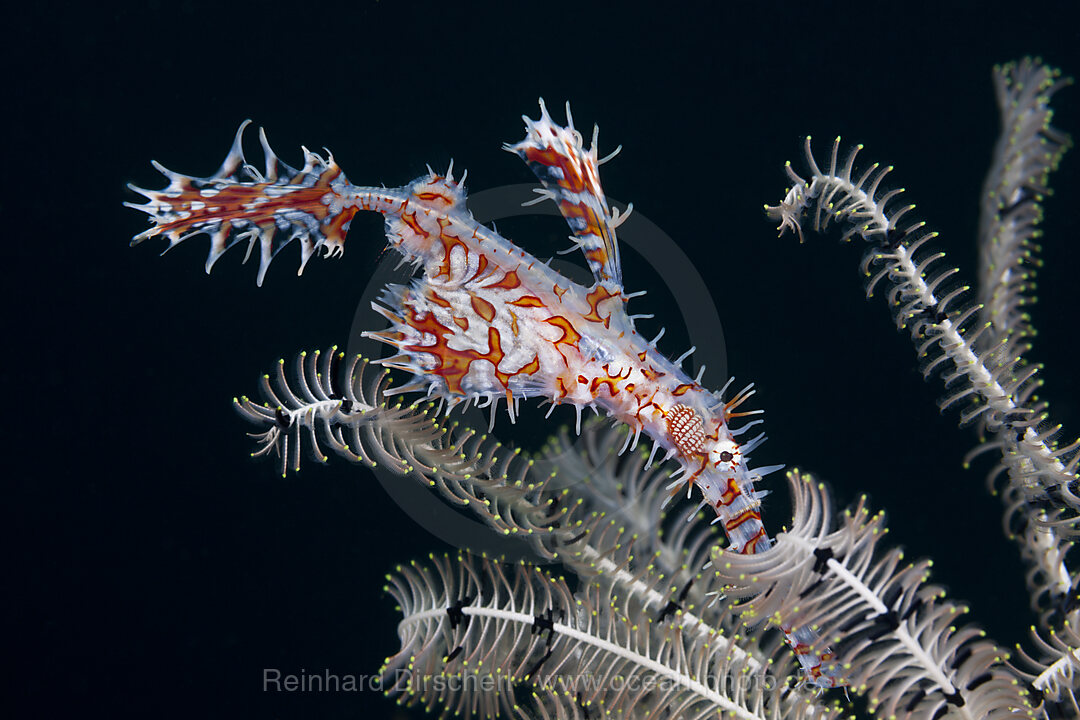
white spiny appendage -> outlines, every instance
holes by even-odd
[[[993,163],[984,183],[979,226],[979,299],[983,306],[980,316],[991,325],[985,339],[989,347],[1007,336],[1021,338],[1033,335],[1026,306],[1034,301],[1035,275],[1040,264],[1037,258],[1039,229],[1043,214],[1042,200],[1050,191],[1048,179],[1072,143],[1068,135],[1052,127],[1053,112],[1049,104],[1054,94],[1072,81],[1057,70],[1029,58],[995,68],[993,75],[1002,128],[993,156]]]
[[[1080,701],[1077,695],[1078,679],[1080,679],[1080,637],[1075,626],[1064,624],[1059,631],[1040,632],[1033,628],[1031,634],[1037,657],[1017,645],[1018,662],[1010,664],[1020,675],[1047,700],[1062,708],[1076,708]]]
[[[730,430],[732,436],[737,437],[743,434],[751,428],[757,425],[765,423],[763,419],[760,419],[748,422],[736,428]]]
[[[899,189],[875,196],[884,173],[868,171],[855,181],[852,177],[855,156],[861,147],[857,145],[840,172],[837,164],[839,138],[834,142],[827,171],[823,172],[814,160],[808,137],[804,151],[813,173],[808,183],[787,167],[794,184],[780,205],[765,208],[771,218],[780,220],[780,230],[794,229],[802,237],[800,221],[804,214],[813,212],[812,229],[822,231],[832,219],[848,224],[842,235],[845,240],[855,235],[877,244],[864,261],[864,270],[879,262],[884,267],[868,281],[868,295],[882,279],[895,285],[889,294],[900,327],[909,326],[921,358],[926,358],[925,375],[947,368],[942,376],[951,393],[940,402],[943,409],[965,400],[969,406],[960,416],[964,424],[980,419],[991,433],[1009,429],[1023,437],[1013,448],[1030,466],[1025,481],[1031,498],[1044,497],[1048,489],[1057,487],[1062,498],[1076,511],[1080,510],[1080,499],[1067,490],[1075,480],[1079,456],[1074,445],[1062,449],[1048,442],[1051,436],[1038,428],[1046,422],[1043,408],[1028,403],[1034,390],[1037,367],[1031,366],[1018,376],[1011,374],[1017,362],[1000,364],[994,351],[979,351],[979,339],[986,325],[967,333],[966,328],[979,309],[975,305],[950,313],[950,307],[967,294],[960,287],[939,295],[940,286],[955,270],[926,274],[928,265],[944,256],[939,252],[925,257],[920,249],[937,234],[926,231],[910,242],[908,236],[922,232],[923,223],[914,223],[902,231],[897,223],[914,205],[907,205],[894,212],[885,207],[898,193]]]
[[[252,455],[259,458],[275,452],[281,459],[282,473],[299,470],[302,440],[306,436],[314,457],[321,463],[327,460],[321,444],[352,461],[374,466],[379,460],[398,472],[418,471],[423,475],[432,472],[432,464],[440,464],[440,471],[452,473],[454,464],[446,459],[447,450],[439,439],[443,431],[432,421],[431,402],[426,408],[398,403],[392,406],[387,403],[388,374],[385,370],[373,373],[367,370],[367,360],[358,356],[353,357],[344,369],[335,367],[345,356],[333,348],[328,352],[300,353],[294,367],[295,380],[291,385],[286,375],[284,360],[279,361],[274,376],[263,375],[260,391],[266,400],[261,404],[244,397],[234,400],[234,406],[249,421],[267,427],[263,432],[250,434],[260,446]]]
[[[581,503],[574,506],[594,523],[602,522],[619,529],[617,535],[595,529],[587,536],[590,547],[583,555],[570,557],[571,563],[588,562],[588,577],[596,572],[623,585],[618,595],[645,597],[646,613],[655,617],[675,598],[683,608],[678,617],[683,632],[711,634],[722,625],[722,608],[694,610],[710,590],[717,590],[710,577],[700,575],[700,568],[708,558],[710,548],[719,538],[719,533],[707,526],[683,524],[681,514],[662,512],[662,500],[667,497],[668,469],[647,470],[644,450],[621,457],[616,452],[628,429],[621,425],[612,426],[603,418],[587,423],[579,439],[564,427],[536,458],[535,477],[550,477],[547,494],[557,494],[560,489],[572,490]],[[564,524],[566,534],[578,535],[583,528],[578,523]],[[661,593],[651,587],[660,580]],[[643,577],[642,565],[652,569]]]
[[[820,232],[826,229],[831,220],[850,220],[851,226],[844,231],[842,239],[846,240],[857,234],[867,239],[871,239],[886,235],[895,228],[901,217],[912,209],[913,205],[905,206],[887,216],[884,205],[901,193],[903,188],[895,189],[878,198],[874,197],[882,180],[893,168],[889,166],[880,170],[878,164],[874,164],[857,179],[852,176],[856,156],[863,146],[855,145],[842,170],[838,173],[839,136],[834,140],[828,171],[824,174],[818,166],[811,150],[811,136],[805,138],[805,155],[812,172],[809,184],[792,170],[790,162],[784,166],[793,185],[779,206],[765,208],[770,217],[781,221],[780,232],[795,230],[803,241],[800,218],[812,202],[814,207],[812,230]],[[873,179],[869,187],[864,186],[873,174]]]
[[[724,384],[719,390],[714,392],[715,397],[720,401],[723,402],[723,397],[726,393],[729,388],[734,382],[735,379],[734,376],[730,376]]]
[[[685,521],[687,523],[691,523],[697,516],[700,511],[709,506],[708,500],[703,500],[698,503],[698,505],[688,512]]]
[[[574,236],[568,236],[568,239],[572,242],[571,246],[560,250],[556,250],[556,254],[561,255],[568,255],[576,252],[581,249],[581,244],[579,239]]]
[[[660,447],[660,442],[654,439],[652,447],[647,459],[646,464],[646,469],[651,468],[657,452]]]
[[[665,635],[693,645],[708,645],[715,656],[737,664],[744,674],[775,670],[738,646],[721,628],[726,627],[726,607],[705,605],[719,590],[710,579],[697,573],[716,535],[711,532],[696,532],[676,519],[664,521],[656,501],[662,493],[666,472],[644,473],[642,455],[618,462],[614,449],[624,428],[608,428],[604,422],[591,422],[576,442],[565,432],[528,467],[537,478],[554,468],[536,492],[521,493],[521,482],[481,480],[476,476],[439,486],[444,492],[472,488],[465,497],[486,498],[490,503],[473,502],[467,507],[483,515],[488,508],[503,507],[503,516],[516,531],[548,528],[548,532],[527,535],[543,550],[554,549],[560,559],[584,578],[603,577],[604,581],[579,583],[574,604],[598,591],[621,597],[632,596],[643,614],[655,620],[636,626],[645,634],[663,624]],[[528,568],[515,569],[491,564],[490,572],[475,566],[479,558],[458,561],[475,565],[457,576],[489,587],[474,594],[442,571],[455,569],[434,557],[433,573],[421,572],[432,583],[429,589],[447,591],[438,600],[400,603],[406,622],[413,616],[410,607],[430,613],[424,617],[453,622],[458,608],[474,621],[443,629],[466,631],[493,614],[473,613],[467,607],[496,607],[527,588],[518,572],[537,572]],[[555,637],[541,637],[537,646],[533,632],[499,634],[503,642],[481,632],[476,647],[484,652],[528,653],[552,648]],[[559,604],[539,602],[534,606],[518,594],[511,609],[530,617],[538,627],[536,617],[554,610],[555,632],[575,624],[575,618],[589,618],[586,628],[606,621],[603,616],[568,612],[560,624]],[[512,683],[565,664],[550,656],[540,663],[538,655],[527,663],[490,664],[486,667],[503,667]],[[804,717],[797,704],[805,704],[807,693],[789,695],[789,691],[766,684],[760,689],[780,691],[762,698],[769,708],[785,707],[784,717]],[[610,656],[601,651],[584,669],[596,678],[616,669],[622,674],[627,670],[622,652]],[[557,478],[582,491],[595,483],[594,493],[579,493],[579,502],[555,511],[551,499],[561,497]],[[457,646],[459,662],[468,660],[468,641],[439,634],[450,645],[432,657],[446,669],[447,658]],[[667,669],[692,668],[692,664],[662,660],[666,640],[650,648]],[[490,585],[503,577],[511,581],[515,589],[508,596]],[[703,667],[713,677],[724,670],[712,662]],[[738,704],[743,692],[723,694]],[[757,692],[760,686],[749,683],[738,688]],[[751,718],[773,717],[759,708]],[[613,516],[620,508],[632,510],[627,516]],[[523,525],[527,520],[544,520],[537,526]],[[666,533],[656,532],[661,525],[670,528]],[[422,666],[426,653],[415,657]],[[415,638],[425,647],[431,647],[423,638]],[[684,649],[678,657],[693,658]],[[560,527],[549,527],[557,518]],[[613,515],[605,518],[602,507]],[[602,629],[591,633],[603,637]]]
[[[745,456],[747,455],[762,444],[767,438],[765,433],[759,434],[742,445],[742,450]]]
[[[597,165],[601,166],[613,159],[622,151],[623,147],[620,143],[614,150],[607,155],[601,158],[597,161]],[[594,133],[592,141],[594,148],[597,144],[598,138],[598,126],[594,124]],[[626,213],[629,214],[632,204],[630,204]]]
[[[694,380],[695,383],[700,384],[706,368],[706,365],[703,363],[699,369],[698,373]]]
[[[1030,380],[1033,371],[1023,357],[1034,334],[1028,309],[1035,301],[1035,274],[1042,263],[1039,256],[1044,197],[1050,194],[1048,179],[1072,144],[1068,135],[1051,126],[1053,111],[1049,104],[1054,94],[1072,80],[1036,60],[1028,58],[994,68],[994,81],[1002,127],[983,189],[979,221],[979,322],[986,327],[975,346],[988,365],[1001,368],[1001,383],[1022,383],[1023,403],[1032,403],[1032,417],[1044,417],[1047,406],[1032,395],[1039,384]],[[1076,508],[1079,503],[1072,483],[1052,488],[1061,497],[1054,507],[1041,500],[1040,469],[1026,456],[1027,434],[1001,433],[968,454],[968,459],[988,449],[1001,452],[1001,460],[990,476],[991,487],[1002,496],[1006,507],[1005,527],[1013,531],[1028,571],[1026,577],[1033,610],[1037,610],[1044,633],[1060,626],[1060,607],[1072,601],[1074,579],[1064,559],[1078,530],[1060,505]],[[1056,449],[1057,458],[1073,460],[1064,467],[1075,474],[1078,443]],[[1078,704],[1040,685],[1041,675],[1032,684],[1055,702]],[[1043,423],[1043,437],[1058,437],[1060,428]],[[1047,665],[1059,664],[1062,654],[1047,654]],[[1010,482],[1005,486],[996,479],[1005,472]]]
[[[627,623],[614,598],[616,591],[611,585],[590,583],[574,593],[564,581],[533,567],[499,567],[490,560],[461,556],[454,558],[431,557],[428,563],[397,567],[387,586],[404,615],[399,626],[403,648],[381,668],[387,692],[417,703],[456,706],[467,699],[471,714],[484,717],[510,716],[517,707],[513,692],[463,693],[466,683],[453,683],[448,694],[429,683],[411,683],[404,679],[414,674],[452,676],[465,672],[499,673],[507,681],[545,687],[563,677],[591,678],[589,703],[618,716],[677,708],[684,717],[702,717],[719,712],[739,720],[762,720],[773,717],[810,717],[804,700],[763,675],[769,667],[742,653],[732,653],[728,644],[709,634],[682,632],[653,636],[653,623]],[[538,693],[528,704],[545,708],[539,717],[578,717],[579,692]],[[625,692],[626,685],[656,688],[647,694]]]
[[[772,473],[782,470],[786,468],[786,464],[773,464],[775,465],[760,466],[751,470],[751,474],[757,479],[762,478]],[[763,498],[771,492],[770,490],[762,490],[755,493],[756,498]]]
[[[1023,690],[1001,663],[1002,652],[972,627],[957,627],[957,617],[967,609],[946,601],[942,589],[927,584],[929,561],[903,564],[900,550],[879,551],[878,545],[886,533],[883,514],[870,515],[865,496],[844,516],[839,530],[831,531],[834,511],[822,485],[795,470],[787,475],[794,495],[795,510],[790,531],[779,534],[772,551],[746,556],[715,548],[712,559],[713,567],[729,584],[728,594],[742,601],[733,608],[752,622],[766,618],[794,632],[811,625],[818,629],[819,644],[832,644],[835,666],[842,667],[845,678],[869,697],[872,710],[884,717],[930,717],[948,710],[967,720],[1011,716],[1010,712],[1028,709]]]
[[[542,202],[555,199],[555,195],[552,191],[545,188],[533,188],[533,192],[537,194],[537,197],[521,203],[521,207],[530,207],[542,203]]]
[[[617,207],[612,209],[612,217],[611,221],[612,227],[617,228],[621,226],[631,215],[634,209],[633,202],[627,204],[625,212],[621,212]],[[608,156],[611,157],[614,153]]]
[[[638,441],[642,432],[643,424],[639,422],[637,424],[629,428],[620,450],[618,451],[618,455],[623,455],[628,449],[632,451],[636,449]]]
[[[281,455],[283,476],[288,469],[299,470],[301,437],[302,429],[307,429],[313,454],[320,463],[328,459],[319,447],[316,429],[320,422],[326,423],[342,408],[343,400],[331,398],[330,385],[332,375],[330,368],[336,348],[327,353],[321,369],[318,367],[320,352],[312,354],[310,366],[306,363],[307,353],[301,353],[297,358],[296,371],[298,390],[294,391],[289,385],[284,369],[285,360],[279,360],[273,383],[269,375],[263,375],[263,394],[271,401],[259,406],[245,398],[233,401],[240,412],[254,422],[271,422],[270,427],[263,433],[254,435],[262,447],[252,455],[259,458],[273,451]],[[363,412],[374,408],[362,404],[356,410]],[[289,447],[290,431],[293,437],[291,453]]]
[[[696,351],[696,346],[692,346],[675,360],[674,359],[674,364],[681,367],[683,361]]]

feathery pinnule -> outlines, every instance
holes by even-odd
[[[668,357],[636,331],[623,285],[617,230],[627,216],[611,209],[600,184],[599,158],[596,130],[587,151],[567,107],[566,127],[553,122],[544,105],[520,143],[504,146],[526,162],[541,181],[538,201],[555,201],[592,273],[592,284],[577,285],[470,215],[463,178],[431,172],[399,188],[353,186],[334,160],[306,150],[301,170],[281,163],[260,130],[264,170],[246,163],[242,124],[218,173],[199,179],[156,166],[170,182],[162,191],[137,189],[152,223],[132,244],[163,234],[171,247],[196,234],[211,236],[206,271],[236,243],[259,248],[258,284],[281,249],[296,240],[301,272],[313,255],[341,256],[351,220],[360,211],[378,212],[386,218],[387,243],[419,272],[409,285],[388,285],[376,307],[391,326],[367,334],[396,350],[376,363],[412,376],[394,386],[387,370],[337,351],[306,353],[262,378],[261,400],[235,399],[237,411],[258,426],[255,456],[279,455],[282,473],[299,470],[304,445],[319,463],[333,455],[420,481],[502,534],[524,538],[539,559],[558,562],[576,581],[534,566],[460,555],[397,567],[386,586],[402,610],[401,650],[386,662],[384,686],[401,701],[468,716],[707,718],[723,712],[737,718],[827,718],[841,713],[831,688],[847,684],[887,717],[1048,718],[1078,704],[1077,580],[1067,557],[1080,510],[1076,481],[1080,444],[1059,445],[1045,404],[1034,395],[1040,379],[1023,357],[1033,333],[1026,313],[1042,196],[1069,140],[1050,125],[1049,99],[1068,81],[1038,61],[1026,60],[994,70],[1004,127],[983,199],[978,304],[930,246],[936,238],[890,186],[892,167],[857,164],[858,145],[841,162],[838,138],[823,170],[806,142],[807,180],[787,167],[793,186],[768,214],[798,236],[838,226],[844,239],[864,238],[868,294],[884,287],[898,327],[910,330],[926,375],[941,374],[947,389],[941,407],[958,407],[962,423],[978,423],[1002,459],[994,485],[1006,502],[1006,530],[1020,542],[1040,626],[1033,649],[1014,663],[978,629],[955,621],[966,610],[928,582],[929,560],[905,565],[900,550],[883,548],[884,515],[870,515],[865,497],[838,520],[824,487],[796,470],[788,474],[795,510],[790,528],[772,539],[765,532],[756,482],[780,466],[752,468],[747,460],[765,436],[742,438],[759,421],[743,406],[755,389],[709,391]],[[472,404],[492,408],[504,401],[511,422],[529,398],[576,408],[576,436],[562,429],[534,456],[460,423],[450,411]],[[697,487],[703,499],[687,515],[670,502]],[[615,423],[581,422],[588,407]],[[654,440],[650,453],[637,446],[642,434]]]

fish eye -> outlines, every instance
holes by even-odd
[[[724,463],[724,464],[736,462],[739,454],[739,447],[731,440],[726,438],[719,441],[710,454],[712,461],[717,464]]]

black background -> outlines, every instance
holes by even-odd
[[[261,289],[236,250],[203,275],[205,239],[189,241],[159,260],[160,241],[129,249],[145,218],[121,207],[127,182],[159,187],[151,157],[178,171],[203,175],[216,170],[241,119],[264,125],[283,160],[300,163],[299,145],[329,147],[354,183],[400,185],[453,157],[475,190],[531,180],[527,170],[498,147],[523,135],[520,119],[543,95],[560,120],[562,100],[571,99],[578,128],[600,123],[602,149],[624,144],[622,156],[604,168],[604,185],[675,238],[710,284],[723,321],[729,372],[758,384],[771,439],[754,459],[798,465],[829,481],[844,505],[864,492],[889,512],[892,541],[935,560],[935,580],[971,604],[973,617],[1004,645],[1022,640],[1031,621],[1017,554],[1001,535],[998,503],[983,489],[986,464],[960,469],[974,437],[934,407],[940,384],[921,380],[909,340],[894,331],[882,299],[864,302],[856,248],[837,246],[835,239],[777,240],[760,207],[783,197],[785,159],[799,164],[803,134],[866,143],[865,160],[887,163],[971,283],[979,192],[998,126],[989,70],[994,64],[1036,53],[1069,73],[1080,73],[1080,44],[1073,3],[890,4],[875,10],[849,3],[564,5],[544,3],[487,8],[417,3],[205,3],[191,1],[72,6],[40,3],[5,16],[5,180],[0,206],[5,245],[4,330],[6,593],[14,636],[6,643],[5,697],[19,717],[56,717],[59,713],[280,717],[394,716],[402,711],[375,693],[264,694],[262,671],[372,673],[397,646],[394,605],[380,590],[391,567],[442,547],[394,504],[367,472],[336,460],[282,480],[272,463],[252,463],[245,426],[228,407],[282,356],[346,340],[359,294],[383,248],[378,217],[354,221],[344,260],[314,261],[298,279],[291,247],[274,265]],[[1057,420],[1074,433],[1080,425],[1076,378],[1077,157],[1068,155],[1049,199],[1033,359],[1047,364],[1045,390]],[[688,341],[661,285],[634,253],[623,257],[627,287],[652,291],[634,309],[658,314],[645,333],[668,326],[662,349],[678,356]],[[511,237],[540,256],[561,247],[562,229],[516,221]],[[1057,126],[1080,133],[1080,94],[1072,87],[1059,95]],[[765,521],[775,533],[787,519],[782,480],[774,478]]]

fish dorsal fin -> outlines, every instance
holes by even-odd
[[[520,156],[531,168],[543,185],[542,196],[554,200],[573,232],[573,239],[585,255],[589,268],[597,281],[622,290],[620,259],[615,229],[621,218],[610,211],[600,183],[598,168],[602,161],[598,160],[596,144],[597,131],[594,127],[593,141],[588,151],[584,149],[582,135],[574,128],[568,103],[567,108],[567,126],[563,127],[553,122],[541,98],[540,102],[541,116],[537,121],[523,116],[527,129],[527,137],[517,144],[503,146],[507,150]]]

